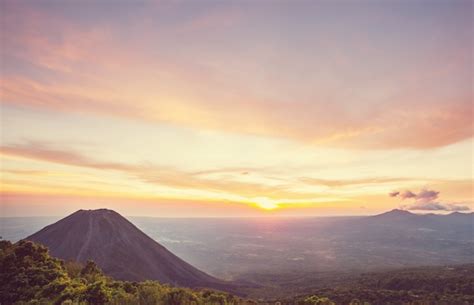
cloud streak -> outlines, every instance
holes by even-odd
[[[117,162],[107,162],[99,161],[73,150],[58,149],[53,146],[40,142],[26,142],[28,143],[13,145],[4,145],[0,146],[0,154],[72,166],[101,170],[122,172],[148,184],[160,185],[175,188],[201,190],[224,194],[226,193],[249,198],[254,197],[263,196],[271,198],[280,198],[303,199],[314,198],[316,194],[312,193],[291,191],[291,184],[285,184],[281,183],[275,186],[271,186],[258,183],[247,182],[234,180],[230,178],[224,179],[222,177],[212,178],[206,178],[209,174],[218,173],[236,173],[241,176],[243,168],[227,168],[220,170],[215,170],[191,172],[183,171],[175,168],[150,164],[129,164]]]
[[[464,205],[457,204],[451,203],[429,202],[418,202],[406,207],[406,208],[410,210],[429,211],[454,211],[452,212],[459,211],[469,211],[470,209],[468,206]]]
[[[377,177],[373,178],[353,179],[328,179],[312,178],[304,177],[299,180],[310,185],[320,185],[329,187],[333,188],[349,186],[357,185],[378,184],[382,184],[398,182],[418,180],[414,178],[394,177]],[[391,196],[393,197],[398,195],[398,193]]]
[[[285,49],[285,45],[273,45],[272,41],[246,53],[238,48],[217,47],[209,49],[198,43],[200,39],[212,43],[212,39],[234,45],[228,38],[232,32],[250,46],[261,40],[229,26],[243,18],[257,23],[257,30],[264,28],[258,21],[234,8],[213,9],[209,14],[190,15],[179,24],[158,25],[146,18],[128,30],[110,20],[101,22],[92,18],[86,25],[80,23],[80,15],[74,22],[56,10],[45,11],[36,6],[25,4],[19,7],[10,2],[5,8],[6,57],[13,59],[1,79],[2,103],[57,112],[116,117],[147,122],[176,124],[192,128],[284,138],[314,145],[362,149],[386,149],[407,148],[426,149],[448,145],[472,137],[472,93],[464,78],[470,73],[470,57],[465,54],[466,47],[456,45],[450,48],[438,46],[426,51],[436,55],[434,59],[416,62],[416,69],[408,62],[398,62],[404,69],[391,69],[390,81],[382,82],[365,79],[352,73],[358,68],[357,52],[350,54],[338,52],[346,42],[337,40],[338,33],[332,33],[336,40],[334,49],[340,58],[313,63],[314,56],[300,64],[299,55]],[[348,75],[351,86],[335,80],[329,75],[319,76],[319,71],[338,71],[340,75]],[[364,42],[372,59],[384,62],[368,40]],[[294,79],[291,75],[300,75],[299,66],[304,66],[311,76],[308,80]],[[272,59],[270,50],[279,48],[288,53],[287,57]],[[138,38],[131,43],[124,43],[122,33]],[[380,72],[375,64],[362,67],[374,74]],[[237,67],[233,61],[236,51],[241,59]],[[158,44],[145,38],[150,35],[157,36]],[[20,69],[14,65],[29,65],[35,69]],[[162,27],[164,32],[153,32]],[[324,81],[330,84],[316,86]],[[129,67],[124,74],[123,65]],[[258,64],[247,58],[255,58]]]

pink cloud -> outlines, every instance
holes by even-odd
[[[8,155],[20,156],[25,158],[41,160],[51,162],[83,167],[108,170],[119,170],[124,171],[135,170],[134,166],[127,165],[122,163],[106,162],[97,161],[89,158],[77,152],[52,148],[43,143],[37,142],[31,142],[21,145],[9,145],[11,146],[4,145],[0,146],[0,153]]]
[[[233,49],[207,49],[193,37],[205,37],[208,29],[231,25],[242,17],[239,10],[214,10],[168,28],[166,33],[155,30],[149,19],[138,22],[125,34],[119,31],[127,29],[105,23],[87,25],[77,24],[58,14],[24,5],[18,6],[8,4],[5,15],[5,54],[21,60],[43,71],[40,77],[20,71],[2,75],[1,84],[4,104],[62,112],[78,112],[86,115],[109,116],[150,122],[178,124],[194,128],[277,137],[323,146],[363,149],[384,149],[405,148],[428,149],[447,145],[471,138],[473,134],[472,121],[473,106],[471,88],[462,84],[469,80],[461,79],[471,65],[470,59],[461,48],[437,55],[447,60],[437,60],[435,65],[428,60],[415,69],[396,71],[384,83],[377,80],[364,82],[354,77],[347,82],[332,81],[330,86],[317,85],[317,80],[301,78],[292,83],[296,71],[283,65],[285,61],[295,61],[291,54],[277,62],[267,61],[270,55],[264,45],[246,50],[236,64]],[[334,64],[321,62],[321,70],[351,72],[357,63],[335,45],[338,61]],[[169,52],[168,44],[178,43],[179,52]],[[173,36],[173,41],[159,40],[154,43],[150,36],[158,38]],[[323,79],[333,80],[334,76],[329,75]],[[134,41],[123,41],[125,35]]]
[[[396,197],[401,193],[399,191],[395,191],[388,194],[390,195],[388,196],[392,197]]]
[[[401,198],[404,199],[412,198],[416,198],[417,196],[416,194],[412,192],[407,190],[407,191],[402,192],[400,195]]]
[[[438,198],[438,196],[440,192],[432,190],[423,189],[423,190],[418,193],[415,198],[418,200],[416,201],[430,202]]]
[[[440,202],[437,200],[440,192],[432,190],[427,189],[423,189],[417,193],[407,190],[403,192],[399,192],[397,191],[389,193],[389,196],[394,197],[399,197],[403,200],[409,199],[414,200],[412,203],[402,206],[403,209],[411,210],[428,211],[466,211],[470,210],[469,206],[462,203],[452,203],[454,202],[446,203]]]

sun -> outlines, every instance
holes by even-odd
[[[278,208],[278,204],[276,203],[272,200],[266,197],[258,197],[254,199],[254,200],[257,206],[263,209],[268,210],[272,210]]]

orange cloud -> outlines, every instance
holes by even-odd
[[[389,178],[377,177],[372,178],[354,179],[348,180],[340,179],[342,180],[336,179],[324,179],[304,177],[299,179],[300,181],[311,185],[321,185],[329,187],[341,187],[355,185],[380,184],[397,182],[404,181],[416,181],[420,179],[412,178],[394,177]],[[427,181],[427,179],[421,179],[423,181]]]
[[[470,60],[461,47],[448,54],[440,54],[435,68],[428,62],[409,71],[400,71],[385,84],[375,82],[359,83],[359,79],[350,79],[355,84],[339,83],[332,88],[317,85],[315,80],[300,79],[295,83],[288,83],[270,75],[260,78],[251,73],[260,71],[280,75],[283,80],[294,71],[269,63],[255,63],[247,58],[266,58],[266,50],[254,49],[236,65],[229,49],[209,52],[209,58],[197,59],[206,54],[207,49],[187,49],[188,45],[198,44],[193,38],[218,25],[231,24],[243,16],[237,11],[218,11],[198,16],[181,24],[166,27],[162,32],[156,32],[148,19],[133,25],[133,42],[124,42],[120,30],[103,23],[86,27],[70,21],[66,17],[43,10],[25,5],[20,6],[8,5],[5,15],[5,55],[27,63],[39,71],[32,73],[17,71],[3,74],[1,79],[2,103],[52,111],[80,113],[89,115],[108,116],[151,122],[177,124],[196,128],[285,138],[320,146],[365,149],[388,149],[405,148],[426,149],[444,146],[473,137],[472,116],[473,110],[472,93],[460,78],[471,65]],[[352,60],[341,55],[343,64],[319,63],[326,70],[343,67],[351,71]],[[154,42],[146,35],[152,35],[158,38],[172,36],[175,40]],[[180,52],[172,52],[167,48],[169,43],[175,43]],[[261,88],[254,88],[253,83],[261,84]],[[440,84],[440,79],[451,80]],[[283,93],[278,96],[271,91]]]
[[[137,165],[112,162],[105,162],[92,159],[84,155],[74,151],[57,149],[40,142],[30,142],[22,145],[7,145],[0,146],[0,154],[68,165],[103,170],[110,170],[122,172],[142,181],[150,184],[163,185],[176,188],[203,190],[219,193],[228,193],[246,197],[264,196],[276,198],[307,198],[314,197],[315,194],[292,191],[289,184],[280,184],[276,186],[269,186],[262,184],[239,181],[219,178],[215,179],[203,178],[203,173],[216,172],[215,170],[201,172],[186,172],[174,168],[162,166],[157,166],[149,164],[143,165]]]
[[[53,149],[49,148],[45,144],[37,142],[29,142],[28,144],[22,145],[0,146],[0,154],[10,155],[39,160],[69,165],[85,167],[98,169],[113,170],[130,171],[135,169],[135,167],[119,163],[107,162],[101,162],[90,159],[76,152],[72,151]]]
[[[113,116],[135,120],[143,120],[151,122],[165,122],[206,129],[287,138],[321,146],[369,149],[387,149],[404,147],[409,148],[426,149],[447,145],[473,137],[472,119],[473,105],[468,102],[447,104],[434,109],[423,109],[415,110],[411,113],[394,111],[388,108],[376,118],[368,117],[363,121],[356,121],[337,113],[336,108],[323,110],[318,104],[303,108],[294,108],[292,104],[276,103],[276,105],[255,101],[250,104],[233,101],[221,110],[208,108],[214,105],[197,104],[184,102],[164,103],[160,111],[160,103],[150,104],[141,104],[112,95],[108,96],[94,95],[97,89],[91,88],[81,93],[67,90],[67,86],[57,91],[55,87],[20,79],[4,79],[0,82],[4,98],[3,103],[46,109],[63,112],[75,112],[98,115]],[[337,120],[327,121],[338,116]],[[287,113],[294,113],[290,117]]]

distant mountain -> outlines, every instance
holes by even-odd
[[[104,209],[97,210],[80,210],[59,221],[44,228],[26,239],[43,244],[49,248],[52,255],[65,260],[69,259],[84,262],[90,259],[94,260],[103,270],[107,274],[116,279],[133,281],[152,280],[188,287],[206,287],[227,290],[231,286],[227,282],[217,279],[197,269],[176,256],[141,231],[134,225],[115,211]]]
[[[443,265],[474,264],[474,213],[453,213],[445,215],[421,214],[396,210],[373,216],[342,217],[272,218],[248,218],[168,219],[147,217],[130,219],[155,240],[164,240],[163,244],[174,253],[192,264],[223,278],[237,280],[237,285],[242,285],[241,281],[248,273],[321,272],[332,271],[343,272],[347,270],[377,270],[381,268],[395,268],[431,265],[436,266]],[[69,247],[69,239],[79,244],[86,234],[85,225],[81,231],[65,224],[59,231],[62,235],[69,234],[71,237],[61,239],[62,246],[56,244],[52,249]],[[22,229],[16,235],[26,236],[35,230],[26,230],[28,223],[23,225],[13,222],[8,226]],[[61,256],[75,258],[79,251],[76,252]],[[126,264],[124,270],[139,270]],[[5,222],[2,218],[0,229],[7,227]],[[136,252],[132,246],[126,246],[127,251]],[[1,235],[9,237],[4,230]],[[83,233],[67,233],[69,231]],[[112,269],[107,269],[110,275]],[[25,219],[18,220],[25,223]],[[133,262],[131,258],[125,260]]]
[[[403,217],[424,216],[433,216],[442,218],[445,217],[472,217],[474,216],[474,212],[465,213],[457,212],[453,212],[449,214],[435,214],[431,213],[425,214],[417,214],[410,212],[406,210],[398,209],[393,209],[393,210],[376,215],[372,216],[373,217]]]
[[[459,241],[473,241],[474,213],[463,213],[455,212],[448,214],[417,214],[404,210],[395,209],[378,215],[365,217],[357,219],[352,222],[350,227],[353,232],[346,232],[348,238],[354,238],[354,234],[358,234],[360,239],[369,239],[381,241],[395,241],[400,242],[415,241],[419,244],[425,243],[428,247],[441,243],[442,240]]]
[[[388,212],[369,217],[368,222],[376,222],[382,224],[396,224],[397,226],[410,224],[418,227],[429,226],[433,226],[437,227],[445,225],[454,225],[458,226],[463,225],[472,225],[474,220],[474,213],[465,213],[455,212],[443,215],[441,214],[415,214],[405,210],[395,209]]]
[[[417,215],[408,211],[399,209],[393,209],[393,210],[379,214],[372,217],[385,218],[391,218],[395,217],[399,218],[404,217],[412,217]]]
[[[371,221],[390,222],[396,222],[399,224],[401,220],[402,221],[412,221],[418,218],[420,215],[415,214],[405,210],[395,209],[393,209],[393,210],[376,215],[368,217],[369,222]]]

